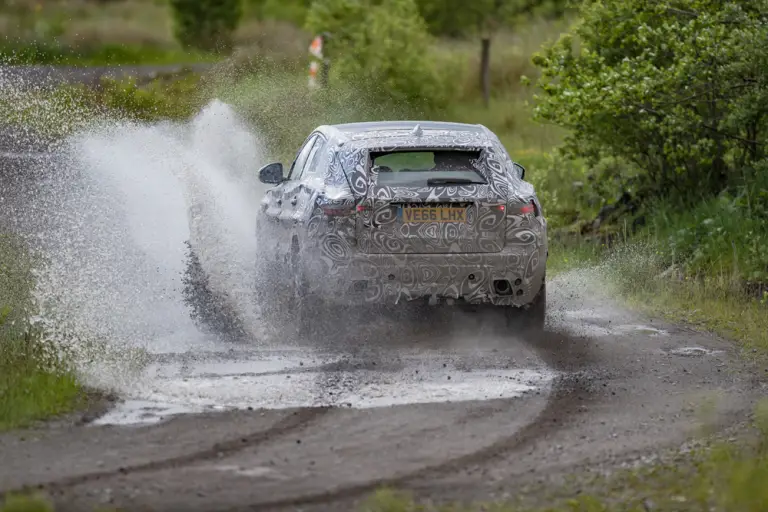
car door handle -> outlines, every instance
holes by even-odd
[[[297,197],[293,197],[290,202],[290,204],[294,206],[296,205],[298,201]]]

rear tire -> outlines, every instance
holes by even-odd
[[[334,303],[313,290],[309,279],[305,273],[300,260],[300,256],[296,251],[292,258],[292,273],[294,282],[295,318],[297,333],[298,337],[305,340],[319,341],[326,336],[339,334],[345,324],[344,317],[348,315],[351,308]]]
[[[520,328],[526,331],[540,331],[544,329],[546,317],[547,305],[546,281],[544,281],[540,289],[532,301],[526,306],[518,308],[514,307],[508,308],[506,312],[507,324],[507,328]]]

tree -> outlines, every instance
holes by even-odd
[[[504,0],[497,10],[493,3],[485,0],[474,1],[458,0],[416,0],[422,17],[426,20],[429,30],[433,35],[443,37],[460,38],[475,35],[484,18],[495,15],[494,10],[503,14],[511,12],[513,16],[518,15],[554,17],[562,16],[574,0]],[[515,19],[499,20],[511,24]]]
[[[448,98],[447,88],[452,85],[441,78],[431,58],[431,39],[424,20],[419,13],[414,0],[315,0],[307,16],[307,28],[314,33],[330,33],[330,38],[324,50],[332,62],[331,68],[333,77],[366,89],[370,95],[422,108],[438,108],[444,105]]]
[[[552,15],[561,14],[565,11],[567,0],[473,0],[469,2],[462,0],[418,0],[418,6],[432,33],[439,36],[455,37],[480,36],[480,58],[479,83],[486,106],[490,100],[490,56],[493,37],[502,26],[510,26],[522,16],[528,16],[538,14],[547,14]]]
[[[185,48],[195,48],[206,51],[226,52],[232,49],[232,36],[242,16],[242,6],[240,0],[170,0],[174,16],[176,38]]]
[[[301,27],[305,21],[307,12],[312,2],[311,0],[245,0],[245,7],[249,16],[253,16],[261,20],[271,19],[289,22]]]
[[[768,33],[766,27],[767,0],[683,0],[651,2],[644,0],[585,0],[581,10],[581,20],[572,31],[533,59],[542,72],[535,111],[537,118],[571,128],[565,149],[570,155],[586,157],[594,161],[605,155],[617,156],[642,168],[642,193],[649,195],[675,195],[692,200],[743,184],[755,170],[765,168],[768,116]]]

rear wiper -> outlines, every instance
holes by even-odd
[[[474,184],[483,184],[483,182],[470,179],[466,178],[431,178],[427,180],[427,186],[446,185],[451,185]]]

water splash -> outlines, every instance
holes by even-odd
[[[26,209],[26,233],[32,233],[48,262],[39,272],[38,292],[45,317],[60,330],[62,323],[81,338],[109,340],[110,345],[140,347],[151,352],[180,352],[213,343],[191,318],[189,306],[184,302],[184,276],[188,263],[186,242],[190,243],[208,278],[208,286],[237,312],[251,339],[258,339],[261,331],[257,307],[252,298],[257,241],[255,237],[256,209],[260,192],[256,171],[263,162],[265,151],[262,143],[227,104],[214,100],[189,122],[146,124],[104,119],[66,138],[46,165],[45,177],[38,183]]]

